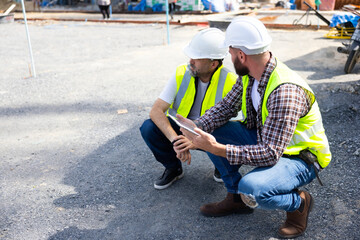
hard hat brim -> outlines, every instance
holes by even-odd
[[[255,55],[263,53],[269,50],[270,50],[270,44],[267,45],[256,49],[250,49],[243,46],[240,46],[230,45],[229,48],[230,46],[234,48],[239,49],[247,55]]]
[[[200,57],[192,51],[189,45],[188,45],[184,47],[183,50],[184,54],[190,58],[193,59],[200,59]]]
[[[223,59],[228,55],[228,51],[225,52],[225,53],[209,55],[205,56],[200,53],[195,53],[193,49],[191,49],[190,45],[188,45],[183,48],[183,50],[184,54],[190,58],[193,59]]]

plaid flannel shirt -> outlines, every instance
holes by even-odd
[[[257,113],[253,106],[251,96],[252,86],[255,79],[249,75],[249,82],[248,93],[246,97],[247,115],[246,127],[250,129],[257,127],[257,145],[226,145],[226,155],[229,162],[233,165],[242,164],[256,166],[270,166],[275,165],[290,142],[297,125],[299,118],[307,114],[311,106],[310,97],[307,92],[297,85],[291,84],[283,84],[276,88],[270,95],[267,102],[267,108],[269,113],[263,126],[262,119],[261,108],[266,87],[271,74],[276,66],[276,59],[272,55],[259,81],[258,91],[261,99]],[[223,125],[233,117],[237,116],[237,113],[241,110],[243,89],[242,84],[242,79],[240,76],[232,89],[223,100],[207,111],[204,115],[197,119],[197,123],[201,129],[207,132],[211,132],[215,129]]]

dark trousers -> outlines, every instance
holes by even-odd
[[[181,162],[176,156],[176,154],[170,141],[166,137],[154,123],[151,119],[147,119],[149,120],[145,120],[140,129],[141,134],[145,142],[152,152],[156,160],[160,162],[164,167],[168,169],[177,168],[181,166]],[[169,120],[171,125],[174,130],[180,135],[181,133],[179,128],[170,118]]]
[[[102,14],[104,19],[107,17],[108,19],[109,17],[109,13],[110,15],[109,10],[109,5],[99,5],[99,8]]]
[[[173,13],[175,10],[175,3],[169,3],[169,14],[173,14]]]

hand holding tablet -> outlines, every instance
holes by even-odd
[[[183,128],[196,135],[198,136],[200,135],[196,132],[194,130],[195,127],[194,126],[189,124],[185,122],[180,120],[180,119],[173,116],[169,114],[169,116],[178,126]]]

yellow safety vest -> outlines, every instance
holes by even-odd
[[[179,114],[183,116],[183,117],[187,117],[193,105],[196,94],[195,78],[190,75],[189,69],[187,69],[187,65],[182,65],[177,67],[176,71],[177,93],[174,101],[169,108],[167,113],[173,115]],[[202,115],[210,108],[225,97],[235,83],[237,78],[235,74],[231,72],[222,65],[215,71],[211,79],[205,94],[202,104],[200,115]]]
[[[280,85],[285,83],[289,83],[297,85],[301,87],[305,90],[310,93],[312,97],[311,102],[312,105],[310,111],[304,116],[300,118],[292,138],[284,153],[288,155],[298,155],[302,150],[307,149],[317,156],[318,162],[321,167],[324,168],[331,162],[331,154],[328,142],[322,122],[322,119],[319,107],[312,90],[306,82],[298,74],[291,70],[281,62],[277,60],[277,65],[271,75],[264,94],[262,106],[262,124],[264,125],[267,115],[268,117],[267,101],[270,94]],[[246,92],[249,82],[249,77],[245,75],[242,79],[243,85],[242,110],[246,121]]]

